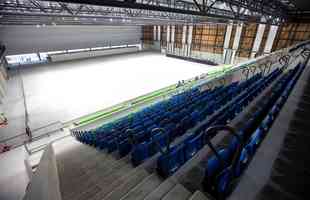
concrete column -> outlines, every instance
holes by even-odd
[[[167,25],[167,43],[166,47],[168,52],[170,51],[170,47],[169,49],[170,45],[170,25]]]
[[[193,27],[191,24],[188,28],[188,32],[187,43],[187,50],[186,55],[189,56],[190,56],[192,41]]]
[[[256,35],[252,50],[251,54],[251,58],[254,58],[256,53],[258,52],[261,44],[261,42],[263,38],[264,33],[266,25],[264,24],[259,24]]]
[[[171,48],[172,52],[174,52],[174,48],[175,36],[175,26],[174,24],[171,28]]]
[[[156,38],[157,34],[156,26],[153,26],[153,41],[157,41],[157,36]]]
[[[4,103],[3,102],[3,100],[5,96],[7,83],[4,65],[4,61],[0,61],[0,104]],[[1,105],[0,108],[0,114],[2,113],[1,109]]]
[[[183,25],[182,40],[182,52],[183,56],[186,56],[186,39],[187,29],[187,25]]]
[[[4,60],[0,60],[0,73],[2,73],[5,78],[5,80],[9,80],[7,79],[9,78],[7,73],[6,66],[8,66],[8,64],[6,60],[7,59],[2,59]]]
[[[161,39],[161,26],[157,26],[158,35],[157,33],[158,37],[159,38],[157,38],[159,42]]]
[[[236,53],[239,47],[240,40],[243,26],[243,24],[239,25],[238,25],[236,29],[236,32],[233,44],[233,49],[231,63],[233,64],[235,60]]]
[[[264,54],[269,54],[271,52],[274,41],[275,38],[278,30],[278,26],[270,26],[270,28],[267,39],[266,44],[264,50]]]
[[[226,56],[227,50],[229,47],[230,40],[232,32],[233,25],[229,24],[230,25],[227,25],[225,37],[224,43],[223,56],[223,62],[225,62],[225,58]]]
[[[183,26],[182,39],[182,44],[185,44],[186,43],[186,39],[187,27],[186,25]]]

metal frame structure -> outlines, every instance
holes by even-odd
[[[279,24],[288,19],[289,13],[297,13],[298,11],[291,0],[51,0],[47,1],[39,0],[0,0],[0,24],[49,25],[73,25],[77,24],[82,25],[94,25],[109,24],[118,25],[127,24],[142,25],[153,24],[160,25],[165,24],[204,23],[209,22],[222,23],[242,21],[260,22],[274,24]]]

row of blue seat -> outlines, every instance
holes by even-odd
[[[76,134],[79,140],[80,140],[91,145],[98,145],[97,143],[101,140],[106,138],[109,139],[113,139],[114,137],[118,137],[124,133],[128,129],[133,129],[133,131],[138,132],[143,129],[145,130],[155,122],[159,121],[163,115],[162,110],[165,110],[174,107],[176,110],[185,104],[185,103],[192,102],[190,99],[191,97],[195,100],[199,91],[196,89],[194,89],[190,92],[185,92],[174,97],[167,101],[156,103],[155,105],[151,106],[129,116],[122,118],[116,122],[113,122],[93,130],[85,132],[80,132]],[[204,92],[204,94],[208,92]]]
[[[164,153],[158,160],[158,172],[162,175],[166,177],[172,174],[181,166],[188,160],[196,154],[205,144],[203,140],[203,134],[201,134],[201,128],[198,128],[198,131],[196,131],[179,144],[171,148],[169,152]],[[266,86],[281,72],[278,70],[276,70],[268,76],[263,79],[256,78],[260,76],[258,76],[253,78],[253,80],[256,80],[251,87],[244,89],[242,94],[231,102],[232,106],[227,109],[224,109],[209,119],[206,123],[201,126],[206,129],[208,125],[219,124],[225,123],[231,119],[247,105],[261,90],[257,90],[256,88],[262,87],[263,83]]]
[[[192,89],[184,92],[174,96],[174,97],[166,101],[162,101],[155,104],[151,106],[145,108],[140,111],[127,116],[120,119],[107,124],[102,125],[102,126],[91,131],[92,132],[96,135],[97,134],[103,134],[106,132],[111,132],[111,130],[116,131],[123,131],[127,129],[128,128],[133,128],[128,126],[135,126],[141,124],[141,120],[142,120],[146,117],[154,117],[155,114],[159,114],[164,107],[170,104],[172,105],[176,105],[179,101],[183,101],[184,102],[184,97],[194,97],[201,93],[200,92],[198,88],[194,88]]]
[[[155,144],[158,140],[162,146],[166,145],[167,137],[170,140],[179,135],[181,135],[188,129],[200,121],[207,115],[213,112],[217,109],[221,102],[217,104],[211,102],[209,106],[205,106],[207,102],[214,100],[225,99],[221,97],[224,94],[230,98],[239,92],[243,90],[244,87],[247,87],[260,77],[260,74],[244,82],[243,82],[237,87],[237,82],[225,87],[220,87],[206,93],[202,93],[202,95],[196,92],[185,92],[199,98],[193,99],[196,101],[188,101],[187,95],[177,95],[171,98],[172,100],[180,102],[186,102],[181,106],[185,107],[194,103],[194,105],[200,107],[191,113],[182,111],[174,115],[183,116],[179,123],[168,123],[163,127],[168,131],[169,135],[161,133],[152,133],[152,130],[158,128],[157,126],[152,126],[153,129],[147,129],[146,133],[140,133],[138,138],[136,134],[135,136],[136,142],[141,143],[141,144],[134,145],[134,149],[132,152],[132,161],[134,165],[138,165],[145,159],[159,151]],[[81,141],[85,143],[97,146],[101,148],[107,147],[110,153],[111,152],[118,149],[120,155],[123,156],[128,154],[133,147],[128,137],[128,130],[123,133],[106,134],[109,136],[103,136],[105,134],[97,131],[98,132],[89,132],[88,134],[82,133],[74,133],[75,136]],[[162,107],[161,104],[156,104],[155,107]],[[193,107],[190,106],[188,111],[192,111]],[[167,112],[171,117],[175,114]],[[169,122],[167,118],[164,119]],[[190,114],[189,117],[186,115]]]
[[[185,113],[182,118],[179,122],[171,123],[171,122],[166,125],[162,127],[161,131],[149,140],[144,141],[134,146],[132,151],[131,158],[133,164],[138,165],[142,162],[147,158],[157,153],[159,148],[167,145],[167,143],[172,141],[177,137],[183,135],[186,131],[194,126],[199,122],[205,118],[212,111],[208,110],[208,103],[211,99],[216,98],[220,98],[223,94],[230,95],[236,90],[237,82],[225,87],[216,95],[210,95],[209,98],[204,101],[196,102],[202,105],[201,108],[196,110],[192,113],[188,115]]]
[[[240,144],[237,138],[233,138],[227,148],[222,149],[218,152],[218,156],[224,161],[225,165],[221,165],[219,158],[215,155],[208,159],[204,181],[204,188],[215,197],[220,197],[228,195],[231,191],[230,184],[234,178],[239,177],[249,163],[251,158],[253,157],[259,145],[268,131],[280,110],[301,73],[303,69],[298,66],[287,73],[272,87],[271,92],[268,96],[269,98],[264,99],[261,105],[252,115],[238,134],[246,145],[241,149],[239,157],[238,156],[233,167],[232,165],[233,159]]]
[[[174,107],[173,110],[166,110],[162,117],[156,116],[160,119],[155,121],[151,120],[144,126],[138,126],[130,130],[137,142],[142,142],[145,140],[149,140],[153,135],[152,130],[160,126],[164,126],[169,123],[180,121],[182,121],[183,117],[189,115],[190,113],[190,117],[195,118],[195,119],[200,117],[198,111],[194,109],[202,103],[200,102],[204,103],[210,99],[210,98],[215,97],[226,91],[230,88],[235,87],[236,83],[226,88],[220,87],[209,93],[209,95],[201,95],[193,101],[189,101],[188,98],[185,98],[185,103],[178,107],[179,108]],[[120,154],[122,156],[129,152],[130,148],[128,138],[129,133],[126,130],[124,133],[108,134],[104,137],[97,137],[91,134],[79,134],[78,139],[84,142],[89,144],[93,144],[100,147],[101,149],[107,147],[108,151],[111,152],[119,148]],[[185,107],[189,106],[188,109],[182,109],[185,105]],[[196,100],[199,104],[195,103]]]
[[[195,98],[191,99],[186,95],[177,95],[171,98],[172,100],[177,101],[183,103],[179,106],[175,106],[176,103],[170,107],[173,108],[166,112],[164,116],[159,118],[164,120],[160,121],[162,122],[149,123],[149,127],[143,126],[145,127],[141,127],[141,125],[139,130],[135,129],[131,130],[131,132],[139,132],[134,134],[135,138],[138,142],[142,142],[145,140],[150,140],[150,137],[153,136],[151,131],[155,128],[166,125],[163,122],[164,121],[169,122],[168,117],[170,120],[170,122],[176,122],[178,121],[185,122],[185,119],[182,121],[183,117],[189,114],[191,118],[199,121],[201,117],[200,113],[195,110],[190,113],[188,112],[193,110],[193,103],[195,107],[203,105],[206,102],[213,98],[217,98],[221,93],[226,92],[230,88],[235,87],[236,83],[235,83],[230,86],[225,88],[219,87],[215,89],[210,92],[205,92],[199,93],[195,92]],[[128,138],[128,132],[126,131],[123,133],[119,133],[119,132],[107,134],[102,133],[102,132],[98,134],[90,132],[85,134],[86,133],[73,133],[79,140],[87,144],[93,145],[101,148],[102,149],[107,147],[108,151],[112,152],[117,149],[119,152],[120,156],[124,156],[128,154],[131,150],[132,146]],[[186,111],[183,107],[189,107]],[[155,105],[160,105],[159,103]],[[193,94],[193,92],[190,93]],[[181,132],[181,130],[178,131]]]
[[[170,142],[174,139],[175,133],[178,136],[182,135],[185,131],[181,131],[177,128],[180,126],[173,126],[165,127],[161,130],[161,134],[156,135],[159,136],[150,141],[144,142],[138,145],[134,146],[132,153],[131,160],[134,165],[138,165],[146,159],[151,156],[158,152],[160,149],[165,147]],[[210,101],[205,108],[201,110],[199,114],[203,116],[200,119],[206,118],[206,116],[213,114],[216,110],[220,108],[233,98],[235,96],[251,85],[262,76],[258,74],[250,79],[239,84],[238,87],[233,87],[221,96],[214,98],[210,97]],[[201,121],[192,117],[190,123],[183,120],[188,118],[186,115],[182,121],[178,124],[181,124],[181,127],[187,127],[184,129],[188,129]]]
[[[294,70],[290,71],[284,79],[279,85],[279,87],[275,88],[271,96],[270,97],[269,102],[265,102],[265,104],[253,114],[253,118],[259,118],[259,113],[266,113],[260,124],[256,128],[249,137],[245,137],[247,141],[245,146],[242,150],[236,171],[236,176],[240,176],[242,171],[244,170],[246,165],[248,165],[250,160],[254,155],[259,145],[262,141],[273,123],[276,117],[280,111],[294,86],[302,72],[305,66],[298,65]]]
[[[196,115],[184,115],[184,118],[180,122],[173,124],[170,123],[162,129],[163,131],[154,137],[150,141],[146,141],[137,145],[133,148],[132,155],[132,161],[134,165],[139,165],[142,161],[158,152],[160,148],[167,146],[168,142],[170,143],[176,136],[180,136],[184,134],[188,130],[193,127],[207,116],[211,114],[220,106],[218,103],[214,104],[210,103],[211,99],[215,99],[227,101],[234,95],[237,90],[236,84],[232,84],[234,85],[227,86],[227,90],[223,90],[219,97],[214,97],[210,96],[209,100],[201,103],[205,105],[200,111],[197,111]],[[157,145],[158,142],[161,145]]]
[[[220,112],[206,123],[199,127],[195,132],[195,134],[202,134],[206,129],[212,125],[221,124],[225,124],[226,122],[222,120],[226,118],[229,120],[233,118],[243,109],[242,105],[248,105],[243,103],[248,103],[252,100],[254,96],[252,95],[255,93],[260,92],[265,88],[281,73],[280,69],[276,68],[274,71],[267,76],[255,82],[253,86],[241,95],[236,98],[231,104],[232,106],[229,108]],[[232,112],[228,109],[234,109],[237,111],[233,112]],[[249,102],[242,102],[244,101],[248,100],[247,101]],[[248,96],[250,98],[245,98]],[[237,107],[237,109],[234,108]]]

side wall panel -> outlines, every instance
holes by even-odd
[[[141,26],[47,26],[43,27],[29,26],[2,26],[0,29],[0,41],[7,47],[7,55],[23,54],[30,53],[54,51],[63,50],[88,48],[105,46],[110,45],[132,44],[139,43],[142,37],[142,33]]]
[[[122,48],[110,49],[99,51],[92,51],[82,52],[63,54],[58,54],[52,55],[50,56],[52,61],[54,62],[63,61],[80,59],[94,57],[100,56],[104,56],[116,54],[129,53],[138,52],[140,48],[136,47],[129,47],[127,48]]]

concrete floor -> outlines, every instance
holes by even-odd
[[[103,57],[91,59],[74,61],[29,67],[24,67],[20,72],[24,85],[31,129],[36,129],[51,123],[56,123],[52,126],[59,126],[60,122],[65,122],[102,109],[175,83],[181,80],[191,78],[206,72],[214,67],[205,65],[167,57],[161,54],[149,52],[143,52],[136,54],[119,55],[108,57]],[[12,71],[12,77],[8,83],[8,95],[5,101],[4,111],[9,119],[9,126],[1,130],[0,136],[0,140],[23,133],[25,129],[24,124],[24,110],[20,77],[18,71]]]

